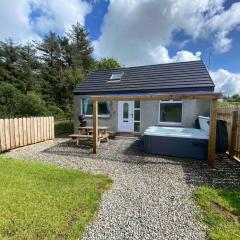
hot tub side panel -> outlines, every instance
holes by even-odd
[[[204,139],[198,139],[186,138],[174,137],[158,136],[144,135],[144,151],[147,153],[152,154],[156,154],[169,156],[180,157],[198,159],[207,159],[208,148],[208,140]]]

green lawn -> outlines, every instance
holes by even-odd
[[[199,215],[201,220],[208,224],[209,228],[209,235],[208,233],[210,239],[225,240],[240,240],[240,190],[216,189],[208,187],[200,187],[196,190],[195,194],[197,202],[201,207],[201,211]]]
[[[77,239],[83,232],[87,224],[92,220],[99,206],[102,193],[111,187],[111,181],[107,176],[101,175],[92,175],[76,170],[66,170],[50,164],[41,164],[15,160],[0,157],[0,239]]]

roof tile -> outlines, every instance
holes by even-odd
[[[100,70],[94,71],[90,74],[75,88],[74,93],[76,95],[96,95],[116,93],[133,93],[156,92],[181,91],[214,91],[214,84],[203,62],[201,61],[194,61],[173,63],[152,65],[106,70]],[[108,81],[113,73],[118,73],[120,72],[124,72],[121,81],[113,82]]]

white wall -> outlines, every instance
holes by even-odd
[[[183,118],[182,127],[195,127],[195,122],[196,118],[200,115],[206,116],[209,114],[210,106],[210,101],[208,100],[183,100]],[[159,102],[161,101],[141,101],[141,131],[142,135],[143,133],[147,127],[156,125],[160,125],[159,120]],[[162,123],[161,126],[165,126]]]
[[[110,131],[112,132],[116,132],[117,130],[117,102],[112,102],[111,112],[110,113],[109,117],[99,117],[99,126],[108,126]],[[75,131],[76,133],[76,129],[79,125],[79,123],[78,116],[82,113],[81,104],[81,96],[74,95],[73,99],[74,101],[73,105],[74,111],[74,125]],[[92,117],[85,117],[88,126],[92,126]]]
[[[201,115],[208,116],[210,109],[210,100],[183,100],[183,122],[182,127],[194,127],[197,116]],[[141,101],[141,118],[140,129],[142,135],[146,128],[150,126],[159,125],[159,101]],[[117,108],[117,103],[115,100],[112,104],[112,107],[109,118],[103,118],[99,117],[99,126],[108,126],[111,132],[117,132],[117,121],[118,117]],[[81,96],[74,95],[74,125],[76,129],[79,125],[78,117],[81,113]],[[88,126],[92,126],[92,118],[86,118]]]

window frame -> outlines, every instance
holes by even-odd
[[[129,102],[124,102],[122,106],[122,118],[123,122],[129,122],[130,116],[130,110],[129,112],[130,109]],[[125,118],[124,113],[125,115],[125,111],[124,107],[126,103],[127,105],[127,118]]]
[[[91,114],[84,114],[83,111],[83,99],[85,98],[81,98],[80,105],[81,103],[81,113],[80,114],[85,116],[87,118],[91,118],[94,116]],[[108,114],[98,114],[98,117],[103,118],[110,118],[110,113]],[[89,97],[84,97],[87,98]]]
[[[134,101],[133,116],[133,124],[138,123],[139,123],[139,131],[135,131],[135,127],[134,129],[134,132],[139,133],[141,132],[141,101],[140,100],[136,100],[139,101],[139,108],[136,108],[135,105],[135,101]],[[140,116],[139,114],[139,120],[135,120],[135,110],[139,111]]]
[[[114,74],[113,72],[111,76],[108,80],[108,82],[120,82],[124,74],[124,72],[115,72]],[[119,75],[119,77],[117,78],[113,76],[115,75]]]
[[[183,101],[181,100],[174,101],[176,100],[162,101],[160,99],[159,104],[159,106],[158,121],[160,125],[175,126],[183,126]],[[167,103],[169,104],[174,103],[172,104],[177,103],[181,103],[182,107],[181,116],[181,122],[165,122],[161,121],[161,103]]]

